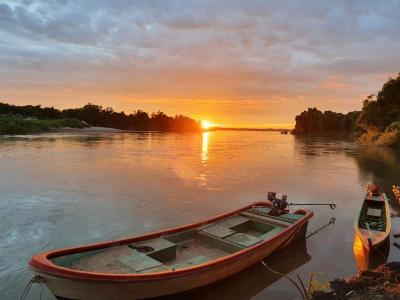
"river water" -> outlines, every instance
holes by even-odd
[[[313,232],[335,217],[335,222],[306,240],[275,255],[267,261],[272,268],[293,276],[300,275],[306,283],[312,271],[326,279],[353,275],[358,270],[353,251],[353,223],[367,184],[373,180],[382,185],[389,198],[393,198],[390,185],[400,183],[400,154],[391,149],[359,146],[347,141],[316,138],[301,138],[274,132],[252,132],[215,131],[199,134],[133,133],[79,134],[50,134],[0,138],[0,299],[17,299],[32,275],[27,266],[28,259],[34,252],[134,235],[195,222],[264,199],[267,191],[276,191],[288,194],[290,202],[306,203],[335,202],[338,209],[314,206],[315,217],[309,222],[308,233]],[[274,276],[260,264],[226,280],[179,296],[183,298],[236,299],[299,299],[299,294],[287,279]],[[46,288],[34,287],[27,299],[53,299]],[[400,260],[400,250],[392,246],[388,260]],[[398,232],[398,218],[393,218],[393,232]],[[393,212],[400,210],[395,202],[391,201]]]

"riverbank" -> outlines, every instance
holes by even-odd
[[[400,131],[395,130],[397,131],[387,131],[383,132],[377,131],[369,131],[365,133],[364,133],[357,138],[357,143],[360,144],[366,145],[385,146],[399,146],[400,144]]]
[[[389,78],[387,82],[383,84],[381,89],[376,95],[370,95],[364,100],[360,111],[353,111],[346,114],[329,111],[322,111],[316,108],[309,108],[295,117],[296,124],[292,133],[296,135],[316,136],[314,135],[331,136],[352,135],[356,138],[357,143],[366,145],[387,146],[400,146],[400,75],[395,78]]]
[[[376,269],[363,271],[353,277],[345,279],[336,279],[330,282],[331,291],[317,291],[312,294],[312,299],[317,300],[327,300],[348,299],[352,300],[371,299],[400,299],[400,262],[392,262],[378,266]]]
[[[19,134],[29,134],[49,132],[56,129],[67,128],[82,129],[89,126],[81,121],[74,119],[43,119],[45,120],[11,117],[7,118],[0,118],[0,135]]]

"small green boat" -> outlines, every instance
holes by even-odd
[[[360,238],[364,247],[370,251],[379,247],[386,241],[390,234],[391,228],[390,212],[388,200],[385,193],[381,193],[376,185],[369,185],[367,193],[362,204],[357,218],[354,225],[355,234]]]

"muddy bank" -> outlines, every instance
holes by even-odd
[[[353,277],[345,279],[336,279],[330,282],[331,291],[317,291],[312,294],[312,299],[317,300],[325,300],[348,299],[354,300],[369,299],[400,299],[400,262],[393,262],[381,265],[375,269],[360,272]]]

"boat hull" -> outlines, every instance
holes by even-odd
[[[64,299],[135,299],[155,297],[176,293],[204,286],[223,279],[241,271],[266,257],[276,250],[284,247],[292,241],[305,233],[308,221],[312,216],[312,212],[304,211],[304,217],[284,230],[281,234],[269,240],[218,260],[212,263],[184,269],[176,272],[161,273],[154,276],[136,275],[115,276],[108,274],[77,272],[63,272],[49,266],[45,267],[34,256],[30,262],[31,268],[42,277],[46,285],[57,298]],[[203,224],[205,222],[186,226],[189,227]],[[76,249],[68,250],[65,251],[76,251]],[[211,221],[216,221],[214,217]],[[47,252],[47,256],[52,255]]]

